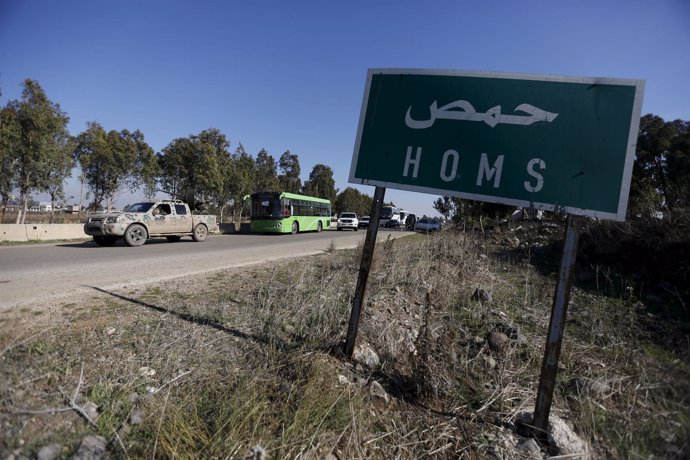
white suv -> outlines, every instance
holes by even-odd
[[[337,221],[337,230],[339,231],[345,228],[352,229],[356,231],[358,230],[358,219],[356,213],[348,212],[344,212],[340,214],[340,215]]]

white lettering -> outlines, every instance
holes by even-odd
[[[459,153],[452,149],[448,149],[444,154],[440,173],[440,177],[444,182],[449,182],[456,178],[458,166],[459,160]],[[446,173],[448,169],[448,161],[451,157],[451,170],[447,175]]]
[[[506,115],[501,113],[502,110],[500,104],[489,109],[486,113],[476,112],[474,107],[467,100],[457,100],[439,108],[437,101],[433,101],[429,108],[430,116],[428,120],[416,120],[411,117],[411,105],[408,109],[405,116],[405,122],[408,127],[415,129],[425,129],[431,127],[437,119],[454,120],[482,121],[493,128],[499,124],[523,125],[527,126],[537,122],[552,122],[560,114],[548,112],[532,105],[524,103],[517,106],[514,110],[516,112],[521,112],[529,114],[529,116],[519,115]]]
[[[542,159],[538,158],[533,158],[528,162],[527,166],[527,170],[528,174],[537,180],[536,185],[532,185],[529,181],[524,181],[524,188],[529,192],[539,192],[543,187],[544,180],[542,175],[534,170],[536,165],[542,170],[546,169],[545,163]]]
[[[410,163],[414,166],[412,174],[412,178],[417,178],[420,160],[421,159],[422,149],[421,147],[417,147],[416,152],[416,156],[413,160],[412,155],[412,146],[408,146],[403,175],[405,177],[409,176],[408,175]]]
[[[489,182],[494,178],[493,188],[499,188],[500,184],[504,155],[499,155],[494,163],[493,167],[490,167],[488,158],[486,153],[482,153],[476,183],[477,186],[482,186],[484,176]]]

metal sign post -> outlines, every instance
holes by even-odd
[[[554,389],[569,299],[576,256],[579,233],[578,220],[575,216],[568,215],[565,236],[565,240],[557,285],[555,291],[548,334],[545,349],[533,420],[534,433],[537,438],[545,441],[548,424],[548,420]]]
[[[380,213],[382,206],[386,189],[383,187],[376,187],[372,204],[370,219],[364,244],[358,279],[354,297],[345,347],[344,351],[347,356],[351,357],[353,353],[358,330],[359,321],[374,252],[380,217]]]

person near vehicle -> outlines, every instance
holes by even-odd
[[[415,225],[417,220],[415,214],[409,214],[406,221],[406,229],[412,231],[414,231]]]

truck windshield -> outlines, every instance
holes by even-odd
[[[146,212],[152,207],[154,203],[150,202],[144,202],[142,203],[136,203],[129,206],[125,209],[125,212]]]

